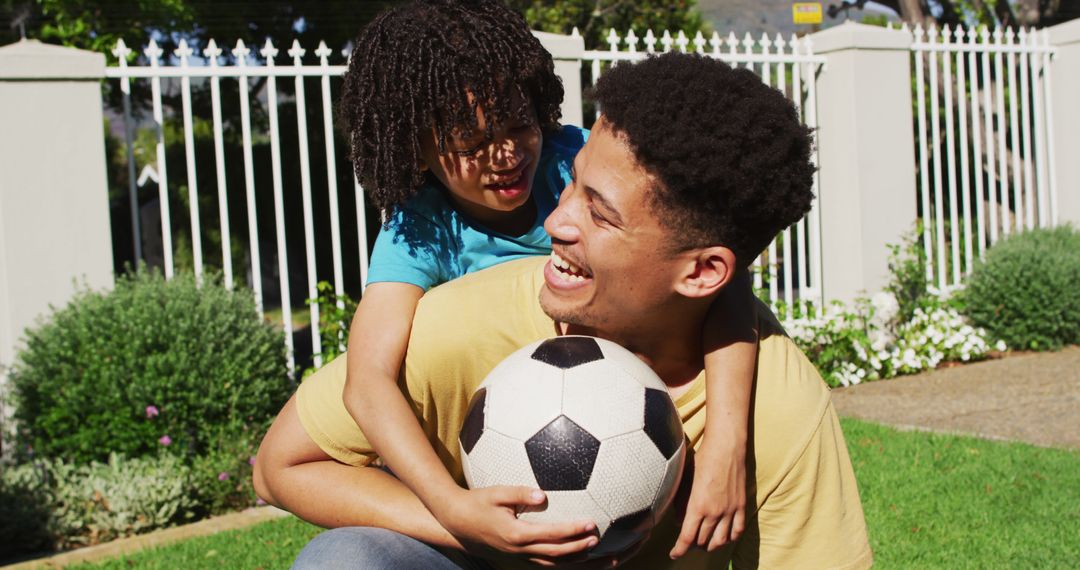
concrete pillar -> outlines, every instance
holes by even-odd
[[[534,31],[533,33],[553,56],[556,74],[561,78],[564,89],[565,95],[561,108],[563,124],[582,126],[583,116],[581,73],[581,65],[584,48],[584,39],[580,36],[570,36]]]
[[[5,391],[6,377],[1,368],[12,363],[26,328],[49,310],[49,305],[63,306],[82,283],[97,290],[113,284],[112,249],[109,214],[101,88],[105,65],[104,55],[27,40],[0,48],[0,391]]]
[[[1080,229],[1080,161],[1075,159],[1080,150],[1080,65],[1080,19],[1075,19],[1048,29],[1051,44],[1057,50],[1051,61],[1052,84],[1051,103],[1053,116],[1054,144],[1054,173],[1056,177],[1057,219],[1059,223],[1071,223]]]
[[[888,280],[887,245],[899,243],[903,235],[914,227],[917,209],[910,59],[911,33],[849,22],[811,35],[814,54],[827,56],[827,62],[816,82],[818,123],[817,142],[819,150],[823,296],[827,302],[834,300],[846,301],[881,290]]]

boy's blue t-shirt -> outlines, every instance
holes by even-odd
[[[427,185],[405,204],[396,208],[378,235],[369,265],[368,284],[379,282],[400,282],[414,284],[426,290],[436,285],[499,263],[523,257],[548,254],[551,249],[550,238],[543,229],[543,222],[556,206],[560,192],[571,179],[570,173],[574,158],[588,137],[588,131],[574,126],[564,126],[559,133],[545,137],[532,187],[531,195],[536,204],[537,214],[533,226],[521,236],[510,236],[492,231],[468,219],[456,210],[441,187]]]

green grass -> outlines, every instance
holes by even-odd
[[[877,568],[1076,568],[1080,562],[1080,453],[961,437],[902,431],[855,420],[844,420],[842,424],[857,476]]]
[[[232,569],[286,569],[306,543],[322,530],[293,517],[289,517],[258,524],[246,529],[228,531],[145,550],[96,564],[73,565],[68,568],[87,569],[91,568],[122,569],[136,568],[159,569],[227,568]]]
[[[846,418],[842,422],[859,484],[877,568],[1076,568],[1080,555],[1080,453],[962,437],[903,431]],[[104,568],[287,568],[296,554],[319,529],[291,518],[153,549],[103,563]]]

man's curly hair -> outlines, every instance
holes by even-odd
[[[801,123],[794,105],[779,91],[766,85],[749,69],[735,69],[716,59],[694,54],[668,53],[631,65],[618,65],[601,77],[593,92],[607,125],[626,138],[637,159],[659,182],[650,194],[650,206],[662,224],[673,232],[673,246],[681,250],[719,244],[734,251],[739,267],[747,267],[780,231],[799,220],[811,208],[814,168],[810,159],[812,143],[810,130]]]
[[[495,126],[511,119],[525,120],[533,109],[543,132],[558,130],[563,89],[554,69],[552,58],[530,31],[524,19],[499,0],[428,0],[412,2],[381,14],[360,32],[350,59],[339,108],[351,149],[350,156],[358,179],[378,208],[388,208],[405,202],[426,182],[420,168],[419,134],[435,127],[439,152],[445,151],[446,137],[457,129],[469,130],[477,128],[476,107],[483,108],[489,138]],[[515,93],[521,102],[512,108]]]

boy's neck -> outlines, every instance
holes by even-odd
[[[472,204],[467,204],[459,201],[449,192],[445,192],[454,208],[470,220],[488,230],[497,233],[513,237],[519,237],[529,232],[535,225],[537,213],[537,208],[534,197],[530,196],[527,202],[515,210],[508,212],[493,210]]]

